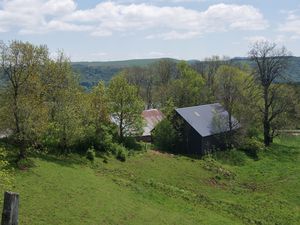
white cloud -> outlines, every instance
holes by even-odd
[[[145,38],[148,39],[153,39],[160,38],[164,40],[178,40],[191,39],[191,38],[199,36],[200,34],[199,32],[195,32],[191,31],[192,32],[186,32],[170,31],[170,32],[158,34],[153,35],[149,35]]]
[[[248,36],[250,37],[246,37],[243,39],[247,41],[251,44],[252,44],[256,42],[266,41],[270,41],[269,39],[263,36]]]
[[[294,19],[289,19],[284,23],[280,25],[279,30],[280,31],[284,32],[288,32],[296,34],[296,35],[300,35],[300,18],[295,17]]]
[[[292,33],[294,38],[295,37],[300,36],[300,19],[299,12],[300,10],[291,10],[293,11],[288,11],[283,13],[287,14],[287,17],[284,23],[280,24],[279,29],[279,31],[284,32]]]
[[[284,35],[280,34],[276,35],[271,37],[273,38],[268,38],[264,36],[252,36],[246,37],[243,39],[250,43],[251,45],[255,43],[255,42],[259,42],[264,41],[273,42],[277,44],[284,45],[290,38]]]
[[[77,6],[76,5],[73,0],[50,0],[44,3],[43,6],[41,10],[48,14],[57,15],[61,14],[62,15],[68,13],[69,13],[75,10]]]
[[[8,0],[3,0],[0,11],[0,30],[3,29],[8,31],[14,28],[19,29],[20,33],[42,33],[54,30],[62,30],[64,27],[67,30],[71,30],[72,26],[76,30],[78,30],[76,24],[67,24],[60,20],[60,16],[65,14],[70,13],[76,9],[76,4],[71,0]],[[55,27],[52,25],[57,25]]]
[[[4,0],[0,12],[0,32],[8,31],[14,28],[18,29],[20,33],[44,33],[54,31],[82,31],[89,32],[91,35],[103,37],[112,35],[116,33],[121,34],[132,32],[139,32],[148,33],[147,38],[161,38],[166,40],[177,39],[188,39],[198,37],[209,32],[223,32],[233,30],[261,30],[267,27],[268,23],[258,9],[248,5],[224,4],[218,4],[210,6],[207,10],[203,11],[189,9],[182,7],[161,6],[161,7],[143,3],[129,4],[122,4],[110,1],[99,3],[93,8],[85,10],[78,9],[76,3],[72,0]]]

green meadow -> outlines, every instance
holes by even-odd
[[[108,158],[108,163],[104,163],[102,157],[97,157],[94,163],[88,162],[83,156],[75,155],[64,157],[41,155],[31,158],[35,165],[28,169],[14,171],[14,185],[12,189],[20,194],[20,210],[19,220],[21,225],[48,225],[52,224],[61,225],[76,225],[87,224],[91,225],[126,224],[134,225],[149,224],[157,225],[162,224],[201,224],[214,225],[255,224],[266,225],[264,224],[293,225],[300,224],[300,137],[287,137],[276,138],[274,145],[259,154],[259,159],[253,159],[239,151],[222,153],[201,159],[195,159],[183,156],[174,155],[151,150],[137,153],[127,158],[126,162],[121,162],[112,158]]]

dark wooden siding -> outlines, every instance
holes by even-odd
[[[186,145],[187,151],[186,153],[193,155],[201,155],[203,154],[202,149],[202,136],[193,128],[188,124],[186,122],[185,126],[186,126],[185,132],[186,130]]]

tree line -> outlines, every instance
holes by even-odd
[[[166,126],[171,134],[175,132],[169,130],[177,127],[172,120],[174,108],[190,106],[209,103],[220,102],[229,113],[228,123],[232,128],[232,116],[238,119],[243,126],[243,135],[262,131],[264,135],[264,142],[267,147],[280,128],[299,121],[299,87],[295,85],[276,83],[276,79],[284,75],[284,71],[288,64],[288,53],[285,48],[279,48],[274,44],[266,42],[258,43],[251,48],[248,56],[256,63],[254,68],[244,65],[232,65],[229,60],[215,56],[207,59],[205,64],[199,63],[191,65],[183,61],[178,63],[168,60],[162,60],[147,67],[133,67],[124,70],[112,78],[108,85],[102,82],[92,88],[89,92],[79,85],[79,79],[72,69],[69,59],[62,52],[58,52],[55,58],[51,57],[46,45],[37,46],[27,42],[12,41],[7,43],[0,42],[1,77],[0,94],[0,131],[11,133],[8,140],[18,147],[18,160],[25,158],[28,153],[35,151],[54,151],[62,153],[91,150],[107,151],[119,156],[123,156],[126,149],[138,149],[142,146],[132,138],[142,133],[143,121],[140,114],[145,108],[160,108],[165,114],[168,121]],[[161,134],[156,137],[166,140],[173,135],[166,137]]]
[[[108,86],[101,82],[93,88],[91,92],[86,92],[79,84],[77,75],[72,71],[70,61],[62,52],[58,52],[55,58],[51,58],[47,45],[36,46],[27,42],[13,41],[7,43],[1,42],[0,47],[1,72],[0,109],[0,131],[9,133],[9,141],[18,148],[18,160],[25,158],[28,153],[35,151],[57,151],[61,153],[68,153],[75,150],[86,151],[89,147],[101,150],[110,150],[117,154],[122,155],[124,150],[123,145],[131,146],[136,144],[124,137],[134,136],[140,129],[142,125],[140,114],[143,109],[142,99],[138,97],[137,88],[129,84],[122,74],[113,78]],[[116,123],[111,123],[112,116]]]
[[[165,113],[169,121],[164,123],[165,132],[157,131],[160,136],[156,139],[165,140],[171,139],[168,134],[176,133],[180,130],[174,121],[174,116],[172,113],[176,107],[185,107],[218,102],[221,103],[228,112],[228,125],[232,130],[236,124],[233,124],[233,115],[240,123],[243,129],[239,129],[238,137],[232,137],[234,142],[239,142],[243,144],[242,140],[246,137],[258,136],[263,133],[263,141],[266,147],[273,143],[273,138],[279,134],[278,131],[283,128],[299,128],[299,85],[288,82],[286,71],[289,67],[289,61],[292,54],[284,47],[279,47],[275,43],[265,42],[256,42],[249,50],[248,57],[252,62],[253,67],[248,64],[238,64],[234,63],[227,57],[213,56],[202,61],[189,64],[185,62],[176,63],[169,60],[163,60],[146,68],[141,68],[137,67],[128,69],[124,71],[125,75],[130,83],[137,86],[140,95],[148,108],[156,107],[162,109]],[[169,142],[174,144],[180,137],[179,133]],[[165,148],[171,148],[171,144]]]

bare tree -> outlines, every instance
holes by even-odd
[[[257,42],[254,44],[249,52],[249,56],[255,64],[255,72],[254,70],[255,77],[262,89],[263,106],[259,108],[263,116],[264,142],[265,146],[269,146],[272,141],[272,134],[271,130],[272,126],[272,122],[281,114],[286,111],[287,106],[283,101],[279,101],[279,89],[280,85],[274,83],[277,80],[284,77],[284,72],[288,66],[288,62],[290,54],[285,47],[277,47],[276,43],[271,43],[267,41],[263,41],[261,42]]]

